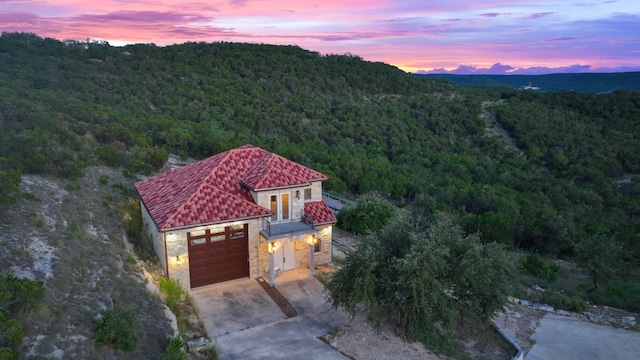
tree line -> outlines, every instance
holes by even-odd
[[[249,142],[328,174],[325,189],[351,197],[376,191],[427,222],[444,215],[452,217],[466,233],[478,233],[483,243],[494,243],[562,256],[571,256],[582,239],[593,236],[608,236],[621,245],[623,260],[637,269],[640,252],[639,130],[640,94],[622,91],[599,95],[574,93],[536,93],[496,87],[463,87],[438,79],[415,77],[387,64],[367,62],[353,55],[323,55],[293,46],[194,42],[163,47],[148,43],[116,47],[104,42],[54,40],[27,33],[3,33],[0,38],[0,196],[3,204],[18,200],[21,173],[50,173],[69,178],[80,177],[87,166],[101,164],[123,168],[127,175],[149,174],[161,167],[171,152],[186,157],[202,158]],[[506,147],[503,138],[490,135],[480,113],[488,109],[515,140],[526,156]]]

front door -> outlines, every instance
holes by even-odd
[[[273,213],[271,220],[273,222],[285,222],[289,221],[290,217],[291,210],[291,206],[289,193],[285,193],[278,195],[270,195],[270,209]]]
[[[293,269],[295,268],[295,242],[289,242],[278,248],[274,254],[274,263],[275,267],[283,271]]]

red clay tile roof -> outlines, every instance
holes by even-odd
[[[275,154],[264,151],[265,153],[256,166],[241,179],[241,182],[253,190],[262,190],[300,186],[308,185],[310,181],[323,180],[328,179],[325,175]]]
[[[266,216],[271,215],[271,211],[255,204],[250,192],[245,186],[255,190],[262,190],[307,185],[310,181],[325,180],[326,176],[318,172],[252,145],[245,145],[161,174],[139,182],[135,186],[144,204],[160,231],[176,228]]]
[[[331,223],[336,223],[337,221],[336,217],[326,204],[324,201],[317,201],[313,202],[306,202],[304,205],[304,209],[305,215],[311,215],[313,218],[313,222],[315,225],[319,225]]]

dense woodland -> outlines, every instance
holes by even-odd
[[[640,91],[640,72],[604,73],[561,73],[542,75],[491,75],[487,74],[473,75],[431,74],[416,74],[415,76],[446,80],[460,85],[475,86],[497,86],[524,89],[528,86],[536,88],[532,90],[543,92],[574,92],[600,94],[609,93],[617,90]]]
[[[353,55],[323,55],[296,47],[229,43],[189,43],[164,47],[146,44],[115,47],[103,42],[60,41],[23,33],[3,33],[0,39],[0,191],[2,203],[10,203],[20,196],[18,186],[21,173],[51,173],[72,179],[81,175],[87,166],[101,164],[122,168],[130,176],[160,169],[170,152],[199,159],[249,142],[328,174],[325,189],[351,198],[374,191],[412,213],[420,222],[450,217],[468,233],[480,232],[481,241],[570,258],[582,239],[603,236],[614,240],[623,250],[616,262],[624,265],[620,282],[631,281],[640,264],[640,93],[621,91],[601,95],[578,93],[541,93],[497,87],[464,87],[436,79],[413,76],[387,64],[367,62]],[[522,153],[505,145],[505,138],[492,135],[486,128],[500,125],[506,130]]]

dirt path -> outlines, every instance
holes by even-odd
[[[522,149],[518,147],[516,141],[501,124],[497,120],[495,112],[489,111],[488,107],[495,104],[495,102],[487,101],[482,102],[482,111],[479,117],[484,121],[485,125],[485,133],[490,137],[498,136],[502,137],[507,148],[511,149],[516,152],[526,161],[528,161],[528,157]]]

